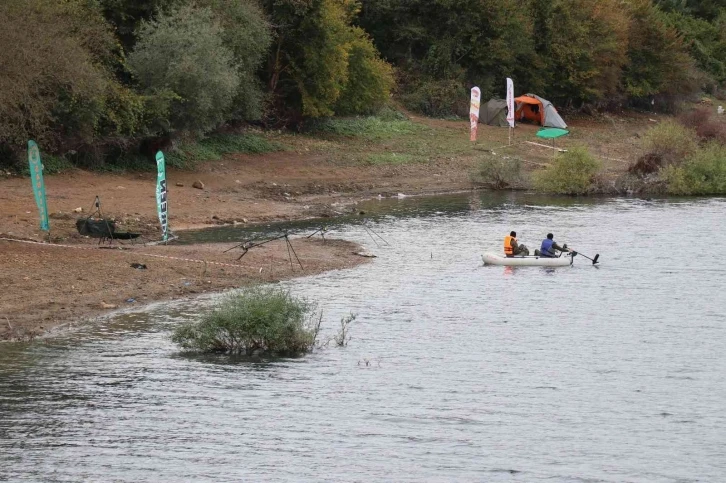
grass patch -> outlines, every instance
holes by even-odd
[[[76,167],[65,157],[51,154],[42,155],[41,153],[41,160],[43,167],[43,175],[49,175],[58,174],[72,170]],[[24,176],[29,177],[30,175],[30,169],[29,164],[26,162],[21,165],[20,173]]]
[[[129,154],[127,153],[109,162],[93,167],[94,171],[114,173],[135,172],[155,172],[157,169],[154,159],[138,154]]]
[[[168,164],[173,167],[181,169],[193,169],[201,162],[221,159],[224,155],[233,153],[252,154],[260,154],[282,150],[281,146],[268,140],[265,137],[253,134],[215,134],[200,141],[184,143],[165,155]]]
[[[307,131],[312,134],[322,134],[351,137],[362,137],[371,140],[376,140],[389,139],[397,136],[417,133],[427,129],[425,127],[405,119],[395,118],[395,116],[382,117],[376,116],[370,116],[366,117],[342,118],[330,118],[314,120],[309,125]]]
[[[590,193],[595,190],[595,177],[600,168],[600,164],[585,147],[574,147],[566,152],[558,155],[551,166],[534,173],[534,186],[539,191],[558,194],[581,195]]]
[[[315,306],[304,299],[294,297],[288,292],[276,287],[257,287],[225,298],[214,311],[204,316],[200,321],[185,324],[177,328],[172,335],[172,340],[185,350],[204,353],[226,353],[248,355],[267,355],[294,356],[310,352],[314,347],[319,333],[320,319],[315,317]]]
[[[375,153],[367,155],[364,162],[369,165],[395,165],[406,164],[416,161],[413,155],[404,153],[386,152],[381,153]]]

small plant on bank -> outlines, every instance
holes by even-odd
[[[698,146],[698,138],[696,133],[693,129],[687,128],[675,121],[667,120],[648,130],[643,137],[643,147],[646,153],[661,159],[662,166],[680,163],[697,150]]]
[[[699,138],[706,141],[717,141],[726,146],[726,121],[720,119],[716,115],[712,107],[699,107],[681,115],[678,120],[685,126],[694,130]]]
[[[523,187],[524,179],[522,172],[522,162],[517,158],[501,158],[492,156],[488,156],[480,162],[472,176],[474,182],[495,190],[514,189]]]
[[[534,187],[539,191],[558,194],[581,195],[592,192],[595,188],[595,178],[600,168],[600,162],[584,147],[575,147],[559,155],[550,166],[534,173]]]
[[[675,195],[717,195],[726,194],[726,147],[717,142],[713,141],[695,152],[680,165],[673,165],[665,167],[660,174],[660,178],[665,181],[667,193]]]
[[[296,356],[312,351],[316,344],[322,317],[316,314],[315,305],[304,299],[292,296],[288,291],[273,287],[257,287],[225,298],[214,311],[206,315],[199,321],[185,324],[177,328],[171,339],[183,349],[195,352],[240,354],[248,356],[264,355]]]

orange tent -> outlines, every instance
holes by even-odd
[[[548,127],[555,127],[565,129],[567,126],[550,102],[540,97],[533,94],[526,94],[515,98],[515,121],[527,120]]]

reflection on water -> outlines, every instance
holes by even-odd
[[[215,297],[154,306],[147,311],[126,314],[67,336],[33,344],[0,346],[0,481],[613,481],[722,481],[726,471],[726,356],[724,269],[710,258],[693,256],[694,242],[706,235],[714,246],[726,237],[724,200],[669,201],[546,199],[518,194],[495,196],[474,195],[372,202],[363,208],[371,226],[392,244],[376,248],[357,217],[335,227],[335,235],[358,240],[380,257],[369,265],[286,283],[295,293],[317,299],[326,313],[326,336],[334,331],[339,318],[352,311],[358,314],[349,348],[330,348],[300,359],[251,362],[214,357],[190,357],[180,354],[167,338],[173,326],[209,309]],[[536,246],[545,233],[553,231],[558,239],[590,255],[600,252],[602,265],[598,271],[584,258],[564,269],[481,267],[480,253],[500,249],[501,238],[513,228],[529,246]],[[194,237],[241,238],[240,232],[195,233]]]

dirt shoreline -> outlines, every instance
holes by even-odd
[[[357,266],[369,259],[354,255],[361,249],[356,243],[332,239],[294,239],[295,249],[305,270],[296,264],[291,267],[284,242],[276,242],[257,248],[238,261],[239,252],[222,253],[230,244],[203,244],[191,246],[125,246],[121,248],[104,249],[87,245],[56,245],[0,240],[0,283],[4,288],[0,296],[0,340],[27,340],[59,332],[59,328],[91,319],[114,310],[234,288],[265,282],[272,282]]]
[[[525,158],[527,169],[541,167],[552,160],[551,151],[526,140],[535,138],[537,126],[519,125],[515,137],[517,142],[507,147],[507,129],[480,125],[477,145],[468,143],[468,122],[410,117],[416,128],[407,133],[370,136],[321,138],[283,133],[269,133],[286,150],[260,155],[235,154],[199,165],[194,171],[167,169],[170,228],[174,231],[227,224],[255,224],[357,213],[356,204],[364,199],[467,191],[478,188],[472,181],[472,173],[487,153]],[[235,254],[223,254],[219,245],[135,247],[126,242],[123,250],[100,250],[94,241],[78,235],[74,222],[88,215],[98,194],[104,216],[115,219],[118,231],[139,232],[147,242],[160,237],[155,198],[156,171],[119,174],[75,170],[64,174],[45,176],[52,242],[65,247],[0,240],[0,339],[36,337],[66,322],[109,312],[107,307],[160,301],[196,293],[221,290],[257,282],[289,278],[300,274],[290,272],[285,248],[273,243],[243,258],[247,268],[208,264],[206,273],[200,263],[157,257],[163,256],[234,264]],[[602,123],[585,120],[573,121],[573,135],[561,144],[586,142],[605,162],[606,173],[621,173],[637,156],[638,135],[653,121],[637,114]],[[44,242],[48,235],[40,230],[29,178],[0,175],[0,237]],[[367,260],[352,254],[360,248],[345,241],[300,240],[295,244],[307,269],[304,275],[354,266]],[[623,138],[617,143],[611,143],[614,129]],[[132,269],[130,263],[146,264],[147,270]],[[198,181],[203,184],[202,190],[192,187]]]
[[[89,214],[83,202],[100,193],[103,213],[117,220],[120,229],[140,232],[147,241],[159,239],[159,229],[155,211],[154,182],[152,174],[103,175],[78,170],[74,173],[46,177],[52,244],[46,243],[46,234],[38,230],[37,214],[27,178],[0,179],[0,237],[29,241],[0,241],[0,340],[26,340],[58,333],[60,328],[98,317],[115,309],[243,286],[353,267],[370,260],[353,254],[360,251],[360,246],[343,240],[295,240],[295,245],[306,271],[291,270],[285,247],[280,241],[247,253],[240,267],[213,264],[236,264],[237,253],[222,253],[230,244],[147,246],[125,243],[122,249],[99,249],[97,241],[80,236],[75,229],[75,220]],[[220,162],[207,164],[201,172],[170,171],[170,226],[176,231],[233,223],[252,224],[320,217],[333,217],[352,212],[357,202],[380,195],[391,196],[401,192],[420,195],[472,189],[467,165],[445,168],[449,163],[383,168],[373,167],[337,168],[335,173],[321,172],[317,160],[300,158],[277,163],[269,157],[233,156]],[[206,187],[202,191],[190,187],[195,179],[202,179]],[[132,269],[131,263],[145,264],[147,269]],[[203,263],[176,259],[207,260],[206,273]]]

